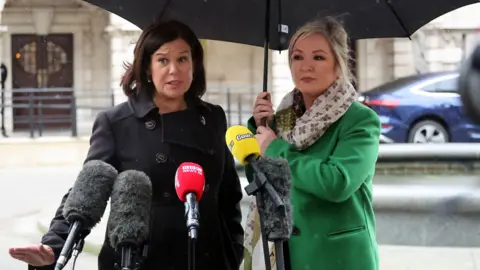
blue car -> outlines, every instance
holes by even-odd
[[[435,143],[458,142],[480,142],[480,126],[474,124],[470,118],[465,114],[457,89],[458,72],[443,72],[415,75],[398,79],[362,93],[359,98],[361,102],[373,109],[380,117],[382,128],[382,143]]]

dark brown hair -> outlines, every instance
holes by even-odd
[[[175,20],[165,22],[155,23],[144,30],[137,41],[134,51],[134,59],[132,64],[125,64],[126,70],[121,80],[121,85],[126,96],[131,96],[141,91],[146,91],[149,95],[153,96],[155,92],[155,88],[153,84],[148,82],[148,76],[147,71],[149,67],[152,55],[164,44],[180,38],[184,40],[190,47],[192,55],[193,67],[193,79],[190,88],[186,94],[193,97],[194,96],[200,98],[203,96],[206,90],[206,78],[203,60],[204,54],[202,46],[199,40],[191,28],[184,24]]]

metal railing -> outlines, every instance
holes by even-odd
[[[5,97],[4,112],[10,111],[11,119],[9,124],[13,125],[14,132],[28,132],[30,137],[34,138],[36,134],[42,137],[45,130],[61,131],[65,131],[65,128],[69,128],[72,137],[78,136],[78,114],[81,110],[90,112],[91,118],[93,119],[97,111],[105,109],[114,105],[113,100],[113,95],[110,93],[102,93],[98,94],[92,91],[88,91],[77,93],[71,88],[50,88],[46,89],[30,88],[23,88],[10,91],[9,95]]]
[[[427,144],[399,143],[394,144],[381,144],[379,149],[378,162],[433,162],[457,162],[480,161],[480,143],[449,143]]]
[[[31,138],[38,136],[43,136],[46,130],[53,131],[66,131],[67,128],[71,136],[75,137],[79,136],[78,125],[83,124],[88,126],[92,124],[95,117],[98,112],[109,108],[115,105],[115,96],[113,91],[89,91],[76,90],[69,88],[50,88],[46,89],[30,88],[23,88],[6,91],[5,100],[4,105],[0,104],[0,109],[3,106],[5,114],[12,116],[5,119],[9,122],[4,124],[9,126],[13,125],[14,132],[27,132]],[[226,115],[227,121],[229,125],[245,125],[252,114],[253,101],[257,92],[247,88],[247,86],[225,87],[215,85],[209,89],[203,100],[223,106]]]
[[[8,124],[23,125],[23,131],[28,131],[30,137],[43,136],[45,129],[65,131],[67,127],[72,137],[78,136],[78,124],[86,125],[90,133],[92,123],[98,111],[110,108],[115,105],[113,91],[75,91],[70,88],[50,88],[48,89],[15,89],[6,93],[4,107],[6,111],[10,110],[12,118]],[[480,144],[460,143],[430,144],[408,144],[389,143],[380,145],[378,160],[379,163],[412,162],[467,162],[480,160]],[[245,125],[252,114],[253,102],[259,90],[246,86],[229,87],[218,85],[212,85],[203,99],[209,102],[220,105],[225,109],[228,125]]]

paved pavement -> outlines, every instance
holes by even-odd
[[[8,253],[8,249],[12,247],[38,243],[41,236],[38,229],[38,221],[43,210],[52,205],[58,204],[62,193],[64,193],[73,182],[78,172],[78,168],[40,168],[30,169],[0,169],[0,269],[17,270],[25,270],[27,265],[11,258]],[[97,269],[97,260],[95,255],[85,253],[77,260],[76,269]]]
[[[0,269],[16,270],[25,269],[25,265],[10,258],[8,254],[8,247],[38,243],[41,235],[38,225],[40,223],[47,227],[50,219],[63,194],[73,183],[78,173],[79,167],[48,167],[40,168],[11,169],[0,169]],[[480,249],[464,248],[446,248],[381,246],[380,250],[381,264],[381,270],[480,270]],[[96,255],[83,252],[78,260],[76,269],[96,269]],[[86,240],[93,243],[104,237],[101,224]],[[254,270],[263,269],[261,259],[261,250],[259,250]]]

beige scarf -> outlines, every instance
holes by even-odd
[[[307,148],[317,141],[326,131],[335,122],[342,117],[357,97],[354,87],[349,83],[341,83],[341,80],[337,80],[315,100],[311,108],[306,111],[302,96],[299,90],[295,89],[287,94],[282,100],[275,115],[276,132],[278,137],[287,141],[299,150],[303,150]],[[255,200],[252,200],[247,215],[247,225],[245,230],[245,234],[244,247],[245,245],[244,260],[240,269],[243,270],[253,270],[253,254],[261,236],[259,217]],[[272,268],[272,270],[276,270],[273,243],[269,243],[269,251]]]

